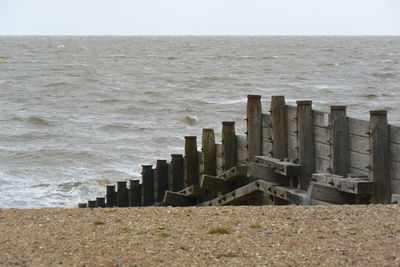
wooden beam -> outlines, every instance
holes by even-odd
[[[142,165],[142,194],[143,200],[142,202],[143,206],[149,206],[153,204],[154,202],[154,171],[152,167],[152,165]]]
[[[129,205],[129,196],[127,186],[127,182],[125,181],[118,181],[117,184],[117,206],[120,207],[128,207]]]
[[[400,204],[400,194],[392,194],[391,201],[392,204]]]
[[[298,141],[299,163],[301,166],[300,185],[300,189],[307,190],[309,184],[311,179],[311,175],[315,172],[314,149],[314,124],[312,106],[312,101],[297,101],[297,123]]]
[[[115,185],[107,185],[106,188],[106,206],[108,207],[112,207],[116,206],[116,196]]]
[[[348,163],[349,165],[349,142],[348,125],[346,113],[346,106],[330,106],[331,114],[330,118],[331,130],[331,142],[330,146],[331,162],[331,168],[333,173],[338,175],[345,176],[348,174],[349,170]]]
[[[228,169],[233,167],[237,165],[236,150],[236,141],[235,126],[235,122],[233,121],[223,121],[222,124],[222,134],[223,156],[223,161],[224,169]]]
[[[195,203],[195,198],[188,197],[180,193],[176,192],[166,191],[164,196],[163,203],[164,206],[187,206],[194,205]]]
[[[186,172],[186,180],[185,182],[186,186],[197,185],[199,185],[199,163],[197,147],[197,137],[195,136],[185,136],[185,150]]]
[[[247,119],[246,117],[247,123],[247,141],[248,149],[247,147],[248,159],[249,162],[254,161],[255,156],[261,155],[262,143],[262,122],[261,118],[262,114],[261,103],[261,95],[248,95],[247,107],[246,111]]]
[[[390,185],[389,164],[390,160],[389,143],[389,128],[387,118],[387,110],[375,110],[370,112],[370,123],[369,127],[370,139],[370,153],[369,162],[370,166],[369,176],[370,180],[374,181],[374,193],[372,197],[372,202],[375,203],[388,204],[391,200],[391,190]]]
[[[210,176],[215,176],[217,175],[216,166],[216,151],[215,138],[215,134],[213,129],[203,129],[202,132],[202,147],[204,166],[203,174],[212,175]]]
[[[344,192],[360,195],[372,195],[374,187],[373,182],[365,179],[359,178],[344,178],[344,177],[328,173],[316,173],[312,175],[312,181],[329,184],[334,187],[338,190]]]
[[[232,188],[228,182],[222,178],[217,177],[208,175],[202,175],[200,187],[205,190],[223,192],[228,192],[233,189]]]
[[[181,154],[171,154],[171,165],[172,171],[171,169],[172,175],[172,191],[176,192],[182,190],[184,186],[184,162],[183,155]]]
[[[356,200],[356,196],[354,194],[338,191],[337,188],[328,184],[315,182],[311,182],[308,189],[307,194],[307,198],[311,200],[315,200],[320,201],[327,202],[335,204],[355,204]]]
[[[155,186],[156,192],[156,200],[157,202],[161,202],[163,200],[164,196],[164,192],[168,190],[168,168],[166,160],[157,160],[157,162],[155,172],[155,177],[157,177]]]
[[[250,164],[250,169],[249,173],[250,179],[259,179],[270,182],[276,183],[282,185],[289,185],[291,179],[287,176],[281,175],[276,173],[273,167],[262,164],[254,163],[254,162]]]
[[[272,157],[283,160],[285,158],[287,158],[287,135],[288,131],[287,124],[287,107],[285,103],[285,96],[271,96],[271,114],[270,119],[272,131],[272,140],[273,148]]]
[[[276,173],[287,176],[295,176],[299,175],[301,170],[301,166],[297,164],[291,162],[285,161],[267,156],[257,156],[255,160],[256,163],[262,164],[271,167],[273,167]]]

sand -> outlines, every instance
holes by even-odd
[[[351,266],[400,266],[400,205],[383,205],[357,206],[250,206],[228,207],[198,207],[178,208],[166,207],[87,209],[47,209],[25,210],[8,209],[0,210],[0,266],[155,266]]]

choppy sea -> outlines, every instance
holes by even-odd
[[[0,208],[71,207],[82,201],[104,194],[105,184],[140,177],[141,164],[154,164],[157,159],[170,159],[170,153],[183,153],[184,135],[201,135],[201,128],[215,128],[219,133],[222,120],[236,120],[237,133],[244,134],[246,94],[262,94],[263,109],[267,111],[270,95],[285,95],[288,103],[293,103],[297,100],[313,100],[314,109],[328,110],[330,105],[347,105],[349,116],[367,120],[371,109],[388,109],[389,123],[400,125],[400,37],[180,37],[0,37]]]

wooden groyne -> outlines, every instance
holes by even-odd
[[[121,181],[114,185],[107,185],[106,196],[80,204],[79,207],[117,207],[163,205],[175,206],[254,205],[280,205],[291,204],[304,205],[359,204],[380,203],[384,204],[400,202],[400,127],[388,124],[386,110],[372,110],[368,121],[347,117],[346,106],[331,106],[329,113],[313,110],[311,101],[297,101],[296,106],[287,105],[284,96],[272,96],[269,112],[262,112],[261,95],[248,95],[246,114],[246,135],[236,135],[234,121],[222,121],[222,143],[215,142],[215,133],[213,129],[203,129],[201,139],[202,146],[199,150],[196,136],[184,136],[184,154],[171,154],[171,160],[159,159],[155,167],[151,165],[142,165],[142,180],[129,180],[129,188],[126,181]]]

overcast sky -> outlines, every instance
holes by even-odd
[[[195,1],[189,0],[0,0],[0,35],[400,35],[400,0],[199,0]]]

